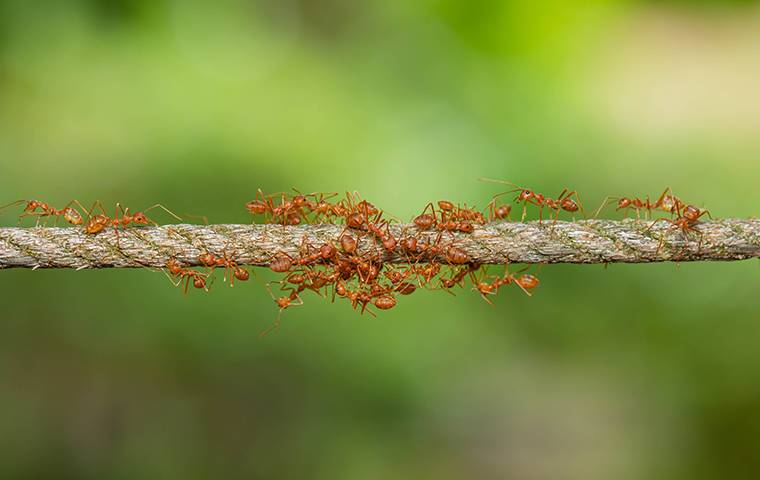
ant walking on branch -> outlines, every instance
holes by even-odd
[[[113,218],[108,216],[101,202],[98,200],[93,205],[91,209],[86,212],[89,218],[88,222],[85,226],[85,233],[90,234],[98,234],[110,226],[113,227],[118,239],[118,229],[125,229],[132,224],[139,225],[151,225],[158,226],[158,224],[147,216],[147,212],[159,207],[177,220],[182,221],[182,219],[161,204],[154,205],[144,210],[130,214],[129,208],[123,208],[120,203],[116,203],[116,212]],[[95,209],[99,209],[102,213],[93,215]]]
[[[198,259],[200,263],[210,268],[209,276],[213,272],[214,268],[221,267],[225,268],[224,281],[226,281],[229,277],[230,287],[234,286],[235,279],[242,281],[247,281],[250,277],[250,273],[244,268],[240,266],[228,256],[226,250],[221,257],[216,256],[209,252],[200,255]]]
[[[617,206],[616,210],[626,210],[626,216],[630,209],[635,210],[637,219],[641,220],[641,211],[645,210],[645,218],[649,219],[653,210],[660,210],[672,214],[685,208],[685,204],[677,197],[673,195],[671,188],[667,187],[655,202],[651,202],[648,196],[644,199],[637,197],[617,197],[607,196],[595,213],[594,218],[598,217],[599,213],[608,205],[613,201],[617,201]]]
[[[680,230],[684,243],[682,253],[688,249],[688,245],[689,239],[688,235],[691,231],[699,235],[698,248],[700,252],[704,233],[694,226],[702,216],[706,215],[712,219],[710,212],[705,209],[703,210],[693,205],[687,205],[682,212],[680,208],[675,209],[676,218],[672,219],[663,217],[655,220],[652,223],[645,231],[649,231],[659,222],[664,221],[670,223],[672,227]],[[657,253],[661,249],[666,236],[662,235],[657,249]]]
[[[207,291],[206,285],[207,275],[201,273],[195,270],[183,267],[176,259],[173,258],[167,261],[166,267],[170,274],[169,278],[175,277],[177,280],[176,284],[172,279],[172,282],[176,287],[180,285],[183,279],[185,280],[184,292],[186,295],[191,281],[196,289],[203,289]]]
[[[517,185],[510,182],[490,179],[481,178],[482,181],[505,184],[516,187],[512,189],[498,194],[493,197],[491,202],[495,206],[495,200],[503,195],[518,192],[514,199],[515,203],[523,203],[523,210],[521,221],[524,221],[527,210],[527,205],[531,204],[539,207],[539,222],[542,221],[542,214],[545,207],[555,212],[554,221],[558,220],[561,211],[573,213],[580,211],[585,216],[580,197],[577,191],[571,190],[564,188],[560,194],[555,198],[548,197],[543,194]],[[509,214],[508,210],[503,210],[499,213]]]
[[[73,200],[67,204],[60,210],[49,205],[48,203],[36,200],[19,200],[0,207],[0,211],[18,205],[25,204],[23,211],[18,218],[20,223],[22,218],[29,216],[37,217],[37,225],[39,225],[39,220],[42,218],[56,217],[56,223],[60,218],[64,218],[69,224],[76,225],[80,225],[84,222],[81,215],[72,205],[78,206],[82,210],[86,212],[86,210],[77,200]]]

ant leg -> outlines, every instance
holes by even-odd
[[[611,200],[616,200],[617,198],[618,197],[607,196],[602,203],[599,208],[595,211],[594,215],[594,219],[598,218],[599,213],[608,205]]]
[[[151,210],[155,208],[159,208],[163,210],[174,218],[179,221],[183,221],[183,219],[171,211],[161,204],[156,204],[143,210],[143,213],[146,213]]]
[[[587,214],[586,216],[585,210],[583,206],[583,203],[578,192],[576,191],[572,191],[571,193],[567,195],[568,198],[572,196],[576,197],[575,198],[580,211],[583,216],[584,219],[587,219]]]
[[[18,205],[25,203],[29,203],[31,201],[23,200],[18,200],[2,206],[0,206],[0,211],[4,210],[4,209]]]
[[[656,224],[663,221],[668,222],[674,225],[676,221],[662,217],[664,218],[659,218],[652,222],[653,223],[642,232],[649,232],[654,226]],[[660,240],[658,246],[656,250],[655,255],[659,254],[661,249],[664,244],[665,235],[663,232],[660,236]]]
[[[263,338],[276,329],[279,328],[282,314],[285,309],[286,308],[280,308],[277,317],[275,321],[270,327],[263,331],[259,334],[259,338]]]
[[[100,200],[96,200],[93,204],[93,205],[89,211],[88,216],[90,216],[93,211],[97,208],[99,207],[102,214],[106,216],[108,216],[108,215],[101,201]]]

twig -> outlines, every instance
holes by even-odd
[[[96,268],[163,267],[171,257],[187,265],[198,265],[198,256],[206,251],[220,255],[226,251],[238,264],[266,266],[280,250],[296,257],[304,245],[318,246],[329,241],[336,241],[345,226],[320,224],[286,227],[278,225],[176,225],[125,229],[120,232],[118,242],[113,230],[89,236],[79,228],[0,228],[0,268]],[[520,263],[639,263],[673,261],[738,260],[760,257],[760,220],[723,219],[696,223],[696,228],[702,233],[701,246],[697,234],[685,242],[681,231],[662,221],[647,231],[651,223],[632,220],[588,220],[573,222],[498,222],[477,229],[471,234],[443,235],[443,243],[455,242],[474,261],[485,264]],[[395,235],[414,234],[435,241],[436,233],[420,234],[413,225],[397,225],[390,230]],[[360,241],[360,251],[382,251],[367,236]],[[385,256],[385,260],[398,263],[406,261],[406,256],[397,255]]]

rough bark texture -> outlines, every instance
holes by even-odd
[[[515,263],[638,263],[672,261],[737,260],[760,257],[760,220],[725,219],[697,223],[695,228],[702,234],[689,233],[687,243],[683,232],[667,222],[659,222],[650,229],[652,222],[599,220],[568,222],[506,222],[494,223],[478,228],[473,234],[441,235],[441,245],[453,242],[470,256],[471,260],[486,264]],[[277,252],[284,252],[296,257],[306,244],[316,247],[327,241],[335,241],[344,229],[343,225],[309,225],[290,227],[275,225],[169,225],[157,227],[129,228],[116,234],[113,229],[96,235],[87,235],[79,228],[0,228],[0,268],[52,268],[163,267],[171,257],[189,265],[197,265],[199,255],[207,251],[219,255],[225,252],[240,264],[266,266]],[[422,233],[411,225],[397,225],[390,230],[397,236],[414,235],[436,241],[438,233]],[[360,251],[375,251],[374,242],[367,236],[360,241]],[[405,255],[385,255],[386,261],[403,262],[408,260]]]

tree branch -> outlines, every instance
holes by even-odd
[[[639,263],[673,261],[736,260],[760,257],[760,220],[723,219],[696,223],[695,227],[701,234],[690,232],[686,242],[682,231],[666,222],[644,222],[632,220],[586,220],[574,222],[497,222],[480,227],[471,234],[441,234],[441,245],[454,244],[466,252],[472,261],[486,264],[519,263]],[[95,235],[87,235],[79,228],[0,228],[0,268],[96,268],[163,267],[171,257],[189,265],[199,265],[198,256],[206,251],[220,256],[225,252],[239,264],[266,266],[278,251],[297,257],[306,244],[316,248],[328,241],[336,242],[345,226],[331,224],[288,226],[268,225],[174,225],[124,229],[117,234],[112,230]],[[391,226],[391,233],[398,237],[414,235],[420,240],[436,241],[438,232],[420,232],[412,225]],[[383,252],[370,237],[364,236],[360,242],[360,252]],[[400,263],[410,260],[399,251],[392,255],[384,255],[386,261]]]

